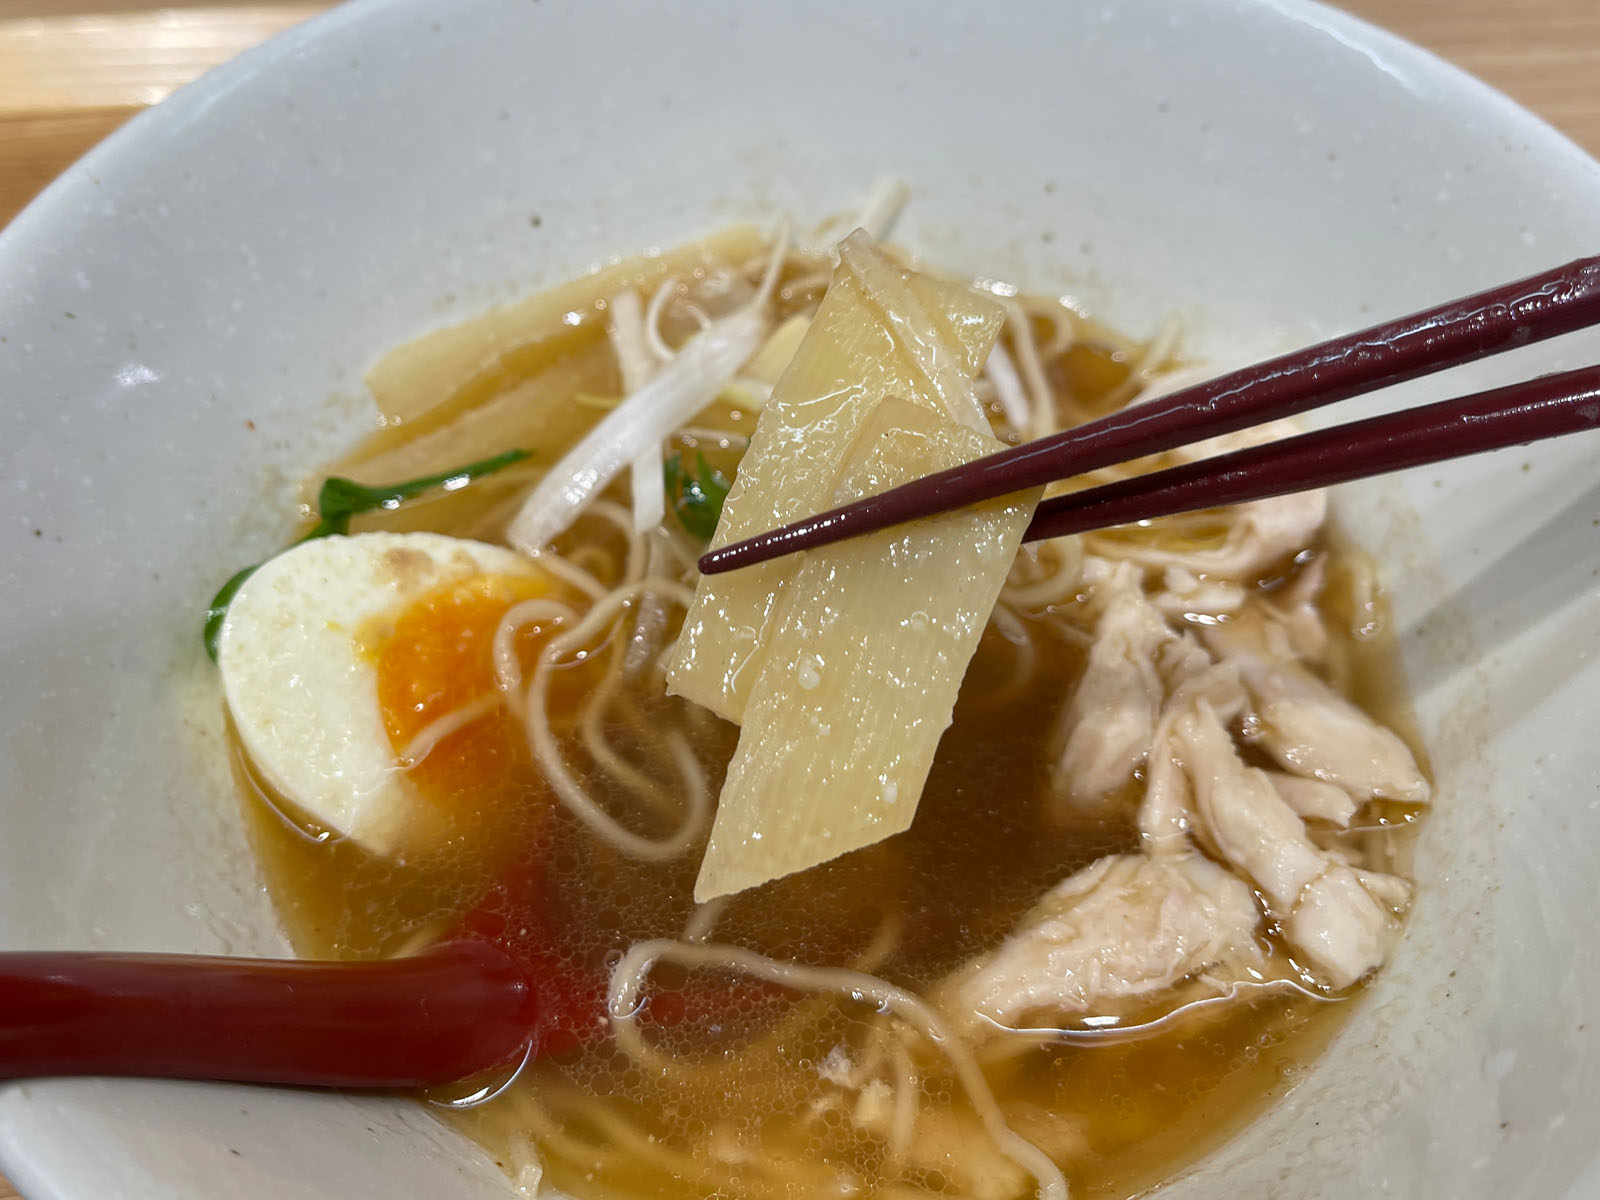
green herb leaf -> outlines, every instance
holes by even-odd
[[[433,489],[459,490],[477,479],[528,458],[530,452],[513,450],[496,456],[471,463],[456,469],[394,485],[382,486],[365,486],[343,477],[329,477],[319,490],[318,513],[323,523],[337,526],[328,532],[345,533],[352,517],[380,509],[393,510],[405,502]]]
[[[721,511],[732,483],[708,463],[703,453],[696,450],[692,474],[685,474],[682,453],[675,453],[668,457],[664,467],[668,500],[679,522],[687,533],[702,543],[709,543],[720,520]]]
[[[681,453],[675,452],[665,459],[663,469],[666,496],[669,503],[675,507],[682,481],[682,470]]]
[[[210,659],[215,663],[218,655],[218,643],[223,622],[232,600],[242,585],[258,568],[259,563],[240,570],[227,581],[211,600],[207,611],[203,632],[205,648]]]
[[[296,545],[323,537],[347,534],[352,517],[381,509],[391,510],[433,489],[458,490],[490,474],[531,457],[531,451],[512,450],[495,456],[470,463],[452,470],[393,485],[367,486],[342,477],[328,477],[317,494],[318,522]],[[260,563],[241,569],[229,579],[212,599],[208,607],[203,634],[206,651],[212,661],[216,662],[221,628],[231,601]]]

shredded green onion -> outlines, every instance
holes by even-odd
[[[686,532],[703,544],[709,543],[716,530],[724,503],[731,487],[731,482],[708,463],[703,453],[696,450],[692,473],[686,471],[682,452],[671,454],[665,464],[666,495],[673,512]]]

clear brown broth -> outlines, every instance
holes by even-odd
[[[971,1186],[961,1173],[993,1154],[967,1137],[912,1164],[887,1164],[882,1139],[863,1134],[848,1118],[817,1111],[820,1066],[837,1045],[861,1048],[876,1028],[870,1014],[833,1000],[746,992],[712,1023],[690,1023],[658,1033],[679,1067],[665,1077],[642,1069],[608,1038],[533,1064],[495,1101],[451,1117],[507,1163],[532,1135],[549,1181],[581,1197],[839,1194],[840,1179],[889,1196],[902,1184],[937,1192]],[[717,924],[717,939],[808,964],[851,965],[886,928],[896,937],[875,973],[922,993],[970,957],[996,945],[1046,889],[1103,855],[1137,847],[1131,822],[1052,827],[1043,820],[1049,729],[1083,665],[1081,645],[1048,616],[1026,618],[1044,664],[1018,693],[1004,697],[1013,651],[992,629],[980,646],[910,830],[881,844],[735,898]],[[619,951],[642,939],[678,936],[689,916],[698,849],[665,866],[628,861],[598,843],[553,804],[530,769],[489,826],[468,821],[438,848],[398,864],[326,836],[259,790],[240,767],[250,828],[272,899],[300,954],[362,959],[404,952],[448,930],[505,872],[537,857],[565,914],[554,951],[572,969],[602,978]],[[1013,1127],[1057,1157],[1078,1196],[1129,1197],[1180,1171],[1271,1105],[1322,1052],[1354,1006],[1350,998],[1274,992],[1182,1017],[1148,1040],[1036,1047],[988,1064],[987,1075]],[[1349,590],[1358,562],[1335,536],[1308,550],[1329,560],[1326,611],[1342,690],[1382,720],[1409,733],[1403,680],[1386,636],[1355,637]],[[686,728],[715,791],[734,746],[737,730],[716,720],[689,721],[679,703],[639,689],[626,698],[648,718]],[[1088,411],[1128,374],[1110,345],[1051,364],[1066,410]],[[492,491],[368,523],[479,536],[493,516]],[[914,1060],[925,1139],[938,1140],[941,1114],[964,1115],[965,1103],[937,1055],[922,1047]],[[522,376],[592,354],[592,339],[577,337],[519,365]],[[406,451],[406,440],[389,430],[340,465],[354,471]],[[1377,815],[1402,829],[1381,835],[1395,865],[1403,867],[1411,813],[1391,805]],[[610,363],[594,358],[595,388],[606,386]],[[610,730],[625,746],[631,725]]]

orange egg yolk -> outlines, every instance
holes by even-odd
[[[399,759],[431,725],[454,715],[467,719],[417,755],[407,768],[410,781],[435,815],[448,820],[450,839],[482,837],[486,825],[502,827],[534,805],[545,807],[547,796],[532,763],[521,721],[505,703],[497,688],[493,652],[494,635],[506,611],[521,601],[550,593],[549,584],[537,579],[485,574],[447,585],[413,602],[375,643],[378,700],[391,745]],[[518,634],[517,651],[527,672],[547,631],[530,626]]]

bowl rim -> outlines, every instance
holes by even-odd
[[[202,120],[215,100],[254,81],[281,60],[343,28],[411,8],[450,11],[448,0],[343,0],[209,70],[130,118],[59,174],[0,230],[0,267],[31,238],[47,234],[50,221],[68,191],[98,175],[114,174],[125,161],[137,156],[146,141],[169,126]],[[1385,28],[1321,0],[1241,0],[1240,12],[1253,8],[1318,31],[1359,52],[1387,75],[1414,69],[1426,72],[1455,89],[1455,101],[1470,101],[1539,138],[1539,159],[1550,153],[1567,161],[1565,165],[1594,171],[1600,185],[1600,162],[1553,124],[1491,84],[1440,55]]]
[[[8,264],[57,238],[57,223],[78,190],[147,162],[147,150],[167,132],[206,120],[215,102],[272,75],[274,68],[332,33],[372,21],[388,21],[410,11],[450,11],[450,0],[347,0],[275,36],[211,70],[156,105],[137,114],[66,169],[0,231],[0,278]],[[1589,178],[1596,197],[1600,197],[1600,163],[1559,130],[1497,89],[1436,54],[1359,17],[1314,0],[1248,0],[1237,7],[1247,20],[1251,9],[1317,31],[1366,56],[1379,71],[1417,75],[1439,86],[1431,103],[1444,108],[1465,108],[1480,113],[1497,128],[1513,128],[1532,144],[1531,160],[1540,165],[1541,173],[1576,172]],[[26,1195],[67,1199],[44,1156],[14,1155],[1,1163]],[[1156,7],[1167,7],[1182,0],[1160,0]],[[0,1137],[0,1153],[8,1146]]]

